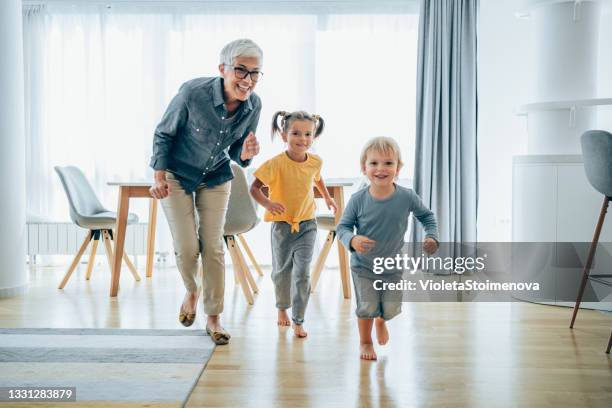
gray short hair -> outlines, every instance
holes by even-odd
[[[260,64],[263,64],[263,53],[260,47],[256,43],[249,39],[237,39],[225,45],[220,53],[220,64],[228,65],[232,65],[236,57],[257,57]]]

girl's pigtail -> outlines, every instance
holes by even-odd
[[[323,132],[325,125],[323,118],[318,115],[312,115],[313,118],[315,122],[315,132],[314,137],[316,138]]]
[[[273,140],[276,135],[281,133],[282,124],[280,127],[278,123],[278,118],[279,116],[283,117],[286,115],[286,111],[277,111],[273,116],[272,120],[271,135],[271,139]]]

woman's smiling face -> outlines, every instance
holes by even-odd
[[[239,78],[236,74],[235,68],[241,68],[251,72],[256,71],[260,71],[261,67],[259,58],[242,56],[234,58],[234,63],[230,66],[222,64],[219,67],[220,73],[224,80],[224,90],[225,102],[229,103],[237,101],[246,101],[249,97],[257,84],[257,82],[252,80],[251,75],[247,74],[244,78]]]

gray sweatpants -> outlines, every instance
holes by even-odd
[[[310,264],[312,259],[317,229],[316,220],[306,220],[299,223],[299,232],[291,233],[291,225],[285,222],[273,222],[271,229],[271,243],[273,263],[272,278],[275,287],[276,299],[276,307],[281,310],[292,308],[292,319],[295,324],[301,325],[304,320],[304,316],[310,293]]]

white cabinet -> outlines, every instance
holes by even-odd
[[[513,162],[513,179],[512,242],[591,242],[604,197],[589,184],[584,171],[581,155],[529,155],[527,156],[515,156]],[[602,230],[600,242],[612,242],[612,215],[606,221]]]
[[[529,260],[524,269],[527,280],[541,282],[545,289],[539,293],[515,296],[520,299],[534,302],[572,306],[576,295],[582,270],[593,235],[604,197],[589,184],[585,174],[581,155],[530,155],[513,157],[513,169],[512,242],[536,242],[552,244],[533,244],[534,248],[541,248],[541,253]],[[591,273],[609,273],[612,269],[612,207],[601,231],[600,242]],[[583,307],[607,310],[612,310],[612,293],[609,287],[590,280],[585,293]]]

